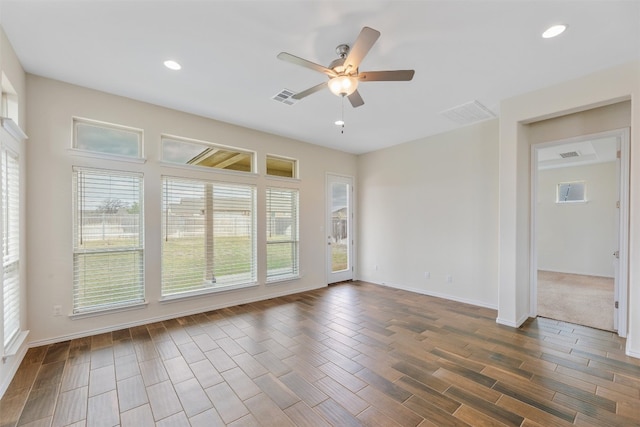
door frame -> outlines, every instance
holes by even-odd
[[[537,211],[538,149],[580,141],[587,139],[597,139],[607,137],[614,137],[618,139],[620,154],[620,164],[618,180],[619,201],[620,205],[618,211],[619,218],[618,241],[619,258],[617,282],[614,295],[615,300],[618,301],[618,309],[612,308],[614,315],[614,325],[617,325],[617,334],[621,337],[626,337],[627,333],[628,311],[628,280],[629,270],[628,259],[629,237],[629,193],[630,177],[629,173],[630,163],[630,129],[627,127],[613,130],[531,145],[531,163],[530,167],[531,193],[530,250],[530,309],[531,317],[537,317],[537,275],[538,265],[536,232],[537,228]]]
[[[325,240],[325,283],[330,284],[355,279],[355,266],[356,262],[355,253],[355,216],[355,203],[356,197],[354,180],[353,176],[343,174],[327,172],[325,186]],[[348,257],[349,261],[349,268],[344,271],[336,273],[332,273],[332,265],[329,236],[332,225],[331,200],[332,202],[331,185],[334,182],[340,182],[341,181],[349,182],[350,190],[348,195],[349,219],[347,232],[350,240]]]

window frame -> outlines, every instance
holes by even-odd
[[[582,180],[574,181],[559,182],[556,186],[556,204],[567,204],[584,203],[588,203],[587,192],[587,188],[586,181]],[[562,200],[561,197],[561,187],[564,186],[569,185],[569,189],[572,184],[581,184],[583,188],[582,191],[582,199]]]
[[[200,295],[216,293],[255,286],[258,284],[257,271],[257,189],[256,185],[232,181],[224,181],[169,175],[162,175],[161,179],[162,197],[162,223],[161,237],[162,241],[161,254],[161,271],[160,302],[166,302],[188,298]],[[185,291],[169,291],[172,285],[166,281],[166,272],[170,268],[165,259],[166,245],[168,241],[169,229],[173,225],[168,218],[168,198],[175,198],[176,196],[168,194],[167,187],[170,183],[194,184],[194,188],[199,185],[203,186],[203,228],[203,235],[204,245],[201,253],[204,258],[204,268],[202,272],[202,280],[197,285],[185,286]],[[222,235],[216,233],[216,208],[219,204],[215,195],[216,189],[236,187],[242,191],[250,191],[250,208],[249,217],[245,225],[250,224],[249,244],[250,258],[249,271],[241,274],[249,279],[242,280],[219,281],[222,278],[228,278],[228,276],[217,274],[214,258],[217,258],[215,240]],[[208,273],[212,276],[211,280],[207,279]],[[200,272],[199,268],[191,271]],[[206,245],[208,240],[211,245]],[[197,190],[193,190],[196,195]],[[194,253],[194,257],[199,255]]]
[[[20,179],[20,155],[4,143],[0,145],[1,157],[1,183],[0,216],[2,223],[2,257],[1,274],[3,311],[3,354],[9,354],[13,345],[19,338],[21,334],[21,321],[20,323],[22,277],[21,273],[20,238],[20,204],[21,200]],[[8,167],[9,157],[13,159],[15,167],[13,174]],[[8,270],[16,273],[7,276]],[[8,314],[12,315],[12,319],[7,319]],[[11,244],[10,240],[14,240],[15,244]],[[10,279],[12,283],[7,283]]]
[[[265,189],[265,236],[266,282],[267,284],[299,279],[301,270],[300,265],[300,190],[297,188],[283,187],[268,185]],[[291,239],[269,240],[269,233],[276,224],[271,222],[274,218],[273,211],[270,206],[271,196],[271,191],[295,193],[295,200],[290,211],[286,211],[291,215],[291,224],[292,228],[291,233]],[[284,269],[273,269],[274,272],[270,274],[269,263],[269,245],[293,245],[291,256],[291,268],[289,273],[282,272],[278,273],[278,270],[282,271]]]
[[[72,170],[73,178],[73,189],[72,194],[73,208],[73,239],[72,252],[73,280],[72,311],[71,318],[79,318],[132,309],[147,306],[145,279],[145,237],[144,192],[144,174],[140,172],[81,166],[73,166]],[[87,187],[83,187],[80,192],[79,173],[92,174],[99,176],[132,178],[138,180],[138,189],[137,200],[138,206],[137,245],[120,246],[113,249],[86,249],[79,248],[80,237],[79,232],[82,226],[78,221],[82,221],[81,203],[79,198],[85,196],[78,193],[82,192],[84,195]],[[81,305],[81,300],[76,296],[80,293],[77,268],[81,258],[88,258],[92,255],[98,254],[107,255],[121,255],[133,253],[140,254],[134,266],[137,270],[138,277],[132,293],[137,292],[138,296],[127,301],[88,305]]]
[[[79,117],[72,117],[72,139],[70,151],[73,153],[90,157],[104,158],[123,161],[140,162],[144,162],[144,130],[138,128]],[[137,147],[137,155],[130,155],[119,153],[112,153],[103,151],[93,150],[78,147],[78,125],[87,125],[108,130],[124,131],[130,133],[137,134],[138,138]]]
[[[256,152],[251,150],[244,149],[232,146],[195,139],[179,136],[167,134],[162,134],[160,140],[160,162],[162,166],[166,166],[174,168],[180,168],[188,170],[198,170],[210,172],[217,172],[246,175],[256,174]],[[230,151],[245,155],[250,159],[250,164],[249,171],[221,168],[214,166],[210,166],[193,164],[176,162],[169,160],[165,157],[165,142],[169,140],[173,142],[183,143],[203,147],[203,151],[208,149]]]
[[[265,175],[270,178],[288,179],[297,180],[299,176],[299,161],[294,158],[283,156],[270,154],[266,154],[265,159]],[[288,176],[272,174],[269,173],[269,159],[276,161],[290,162],[292,165],[292,176]]]

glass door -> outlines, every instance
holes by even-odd
[[[333,283],[353,279],[352,252],[353,248],[352,223],[353,219],[352,206],[353,186],[351,177],[328,175],[327,182],[327,217],[328,283]]]

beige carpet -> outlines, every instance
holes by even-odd
[[[538,315],[544,317],[606,330],[613,330],[614,296],[614,279],[610,278],[543,271],[538,271]]]

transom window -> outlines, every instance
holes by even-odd
[[[142,158],[142,130],[111,124],[75,118],[74,121],[74,132],[73,147],[77,149],[86,151],[137,158]]]
[[[267,175],[274,176],[293,178],[297,178],[297,161],[294,159],[270,155],[266,155],[266,171]]]
[[[166,136],[162,138],[162,160],[169,163],[229,170],[245,172],[253,172],[254,156],[253,152],[248,151],[226,146],[213,144],[205,142]]]
[[[255,187],[247,185],[223,183],[168,177],[164,177],[162,199],[163,213],[162,238],[162,296],[167,296],[197,292],[221,290],[242,285],[252,285],[257,281],[256,264],[256,252]]]

